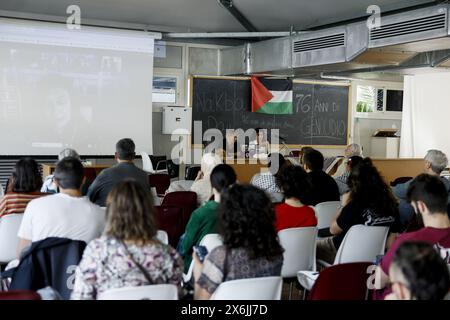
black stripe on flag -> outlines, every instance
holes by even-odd
[[[292,89],[292,80],[284,79],[275,79],[259,78],[260,82],[270,91],[291,91]]]

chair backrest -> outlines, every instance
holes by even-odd
[[[169,206],[166,205],[162,206],[155,206],[156,214],[156,219],[158,224],[158,228],[167,232],[169,244],[173,247],[176,247],[180,238],[184,231],[183,222],[183,209],[179,206]]]
[[[0,300],[41,300],[41,296],[36,292],[31,290],[10,290],[12,291],[8,291],[0,292]]]
[[[162,173],[152,173],[154,174],[149,174],[148,176],[150,187],[155,187],[158,195],[164,195],[167,189],[169,188],[170,184],[170,177],[168,174]]]
[[[282,281],[282,277],[261,277],[259,278],[255,278],[235,280],[228,281],[221,283],[214,293],[211,298],[213,300],[281,300]]]
[[[169,240],[167,232],[163,230],[158,230],[156,236],[157,239],[162,243],[167,245],[168,243],[169,245]]]
[[[370,274],[367,271],[371,263],[365,262],[360,262],[358,263],[348,263],[330,266],[321,271],[309,295],[309,300],[366,300],[367,296],[367,281]]]
[[[283,264],[281,272],[281,276],[284,278],[289,278],[296,277],[299,270],[308,270],[315,271],[316,251],[317,227],[304,227],[302,228],[291,228],[282,230],[278,232],[279,241],[284,250],[283,255]]]
[[[179,177],[179,165],[174,163],[173,160],[167,160],[167,170],[170,177],[171,178],[175,178]]]
[[[39,290],[48,286],[52,288],[59,293],[62,299],[69,299],[73,288],[74,275],[76,268],[79,264],[86,246],[85,241],[73,240],[66,238],[50,237],[43,240],[33,242],[29,248],[22,254],[19,264],[13,271],[11,277],[10,290]]]
[[[381,226],[376,226],[354,225],[347,232],[340,246],[335,259],[334,264],[338,264],[356,262],[371,262],[375,261],[377,255],[381,255],[384,254],[385,246],[389,228]]]
[[[153,168],[156,170],[166,170],[167,168],[167,157],[164,155],[154,156],[156,155],[151,155],[149,156],[152,163]]]
[[[187,167],[186,170],[185,179],[188,180],[195,180],[201,168],[200,166],[189,166],[191,167]]]
[[[0,264],[5,264],[17,258],[17,250],[19,239],[17,235],[24,214],[10,214],[3,216],[0,220]]]
[[[340,205],[340,201],[326,201],[328,202],[323,202],[316,205],[315,207],[315,211],[318,222],[317,227],[319,229],[326,228],[330,227],[333,220],[336,217],[338,209]]]
[[[199,244],[206,247],[208,250],[208,252],[210,252],[215,248],[222,245],[223,243],[222,237],[218,234],[216,233],[212,234],[208,234],[203,237]]]
[[[198,244],[207,247],[208,253],[212,251],[215,248],[222,245],[223,243],[222,237],[218,234],[206,234],[201,240]],[[192,261],[188,270],[186,274],[183,275],[184,280],[185,282],[189,282],[192,276],[193,269],[194,265],[194,261]]]
[[[392,181],[390,182],[390,186],[394,187],[395,186],[398,184],[402,184],[408,182],[408,181],[413,179],[413,177],[405,176],[407,177],[398,177]]]
[[[163,206],[170,205],[175,205],[183,208],[183,219],[182,217],[183,225],[183,229],[186,226],[192,213],[197,207],[197,193],[190,191],[174,191],[176,192],[171,192],[165,195],[161,205]]]
[[[152,285],[132,287],[127,287],[111,289],[104,292],[100,294],[97,298],[99,300],[178,300],[178,290],[176,286],[172,284],[158,284],[156,285]]]
[[[149,173],[153,173],[155,171],[149,156],[147,152],[142,151],[140,153],[142,160],[143,170]]]

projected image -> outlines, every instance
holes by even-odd
[[[151,110],[151,89],[148,85],[152,77],[151,65],[152,61],[147,62],[143,54],[117,52],[110,50],[95,50],[84,48],[72,48],[53,46],[0,42],[0,54],[0,115],[2,140],[15,142],[9,146],[14,154],[30,154],[35,147],[34,154],[55,154],[63,147],[73,147],[83,154],[112,154],[115,141],[125,136],[136,137],[143,136],[151,115],[147,117],[143,110]],[[149,75],[144,74],[141,66],[149,66]],[[20,126],[22,134],[17,136],[17,126]]]

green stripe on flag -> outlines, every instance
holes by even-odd
[[[273,114],[293,114],[293,103],[291,102],[275,102],[277,103],[269,102],[265,103],[260,109],[257,110],[258,113]]]

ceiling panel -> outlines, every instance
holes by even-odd
[[[204,31],[209,32],[246,31],[227,10],[221,7],[216,0],[0,0],[0,10],[15,11],[48,15],[65,16],[67,5],[78,4],[82,9],[82,18],[104,20],[131,23],[147,24],[155,26],[162,26],[174,28],[170,31],[194,32]],[[291,24],[297,30],[319,25],[331,23],[366,15],[366,8],[372,4],[378,4],[385,11],[434,1],[427,0],[271,0],[234,0],[234,5],[261,31],[270,31],[289,30]]]

